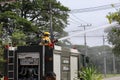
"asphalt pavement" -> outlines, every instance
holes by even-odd
[[[116,77],[108,78],[106,78],[102,80],[120,80],[120,76]]]

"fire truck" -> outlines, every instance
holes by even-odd
[[[69,47],[54,46],[54,49],[49,47],[50,46],[38,45],[31,45],[29,46],[24,46],[12,47],[6,48],[4,53],[5,55],[4,57],[6,61],[5,66],[5,77],[9,78],[7,79],[10,80],[43,80],[43,78],[46,74],[48,72],[54,72],[56,75],[56,80],[73,80],[78,76],[77,71],[79,71],[81,65],[85,65],[82,63],[84,62],[83,59],[84,59],[80,53],[77,49],[67,48]]]

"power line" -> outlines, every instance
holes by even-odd
[[[102,10],[105,10],[113,8],[113,6],[114,5],[114,7],[120,7],[120,3],[115,3],[113,4],[103,5],[102,6],[92,7],[80,9],[75,9],[70,11],[69,13],[77,13],[90,12]]]
[[[69,18],[71,21],[69,22],[71,22],[78,25],[82,25],[84,23],[81,23],[84,22],[86,24],[91,24],[79,18],[73,14],[71,13],[73,17],[69,17]],[[80,21],[81,21],[81,22],[80,22]]]
[[[70,19],[78,23],[82,23],[77,20],[71,17],[69,17]]]
[[[118,23],[117,22],[113,22],[113,23],[101,26],[102,27],[98,27],[84,31],[82,31],[78,33],[64,37],[63,37],[57,40],[62,41],[72,37],[86,33],[97,30],[106,28],[117,25]]]
[[[119,7],[120,6],[120,3],[115,3],[115,4],[108,4],[109,5],[97,6],[97,7],[91,7],[91,8],[75,9],[70,11],[70,14],[76,19],[74,19],[70,17],[70,18],[72,21],[71,22],[75,24],[79,24],[79,23],[82,24],[80,21],[81,21],[88,24],[89,23],[77,17],[77,16],[75,16],[73,13],[81,13],[81,12],[91,12],[91,11],[106,10],[107,9],[113,8],[113,5],[114,5],[114,7]],[[79,21],[78,21],[79,20]]]
[[[69,19],[71,19],[72,21],[75,22],[75,23],[80,25],[80,24],[83,24],[80,22],[78,20],[74,19],[75,18],[69,17]],[[79,24],[80,23],[80,24]]]
[[[99,38],[104,37],[102,36],[87,36],[85,37],[93,38]],[[83,37],[85,36],[73,36],[76,37]],[[103,36],[105,37],[107,37],[107,36]]]
[[[72,13],[71,14],[72,16],[76,18],[76,19],[85,23],[89,24],[89,23],[79,18]]]
[[[83,31],[81,29],[79,30],[78,28],[77,30],[67,31],[68,33],[73,32]]]
[[[81,25],[79,23],[72,20],[68,20],[68,24],[69,22],[77,25]]]

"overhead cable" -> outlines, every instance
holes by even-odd
[[[106,28],[117,25],[118,23],[117,22],[113,22],[113,23],[105,25],[91,29],[84,31],[82,31],[78,33],[65,37],[58,39],[58,41],[60,41],[68,39],[75,36],[83,34],[97,30]]]
[[[83,24],[81,22],[69,16],[69,19],[73,21],[71,22],[75,22],[77,24]]]
[[[81,25],[79,23],[72,20],[68,20],[68,24],[69,22],[77,25]]]
[[[70,13],[77,13],[90,12],[102,10],[105,10],[113,8],[113,4],[115,8],[116,7],[120,7],[120,3],[116,3],[112,4],[104,5],[102,6],[92,7],[80,9],[74,9],[69,12]]]
[[[78,20],[83,22],[87,24],[91,24],[79,18],[75,15],[72,13],[70,14]]]

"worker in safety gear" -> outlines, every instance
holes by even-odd
[[[49,32],[44,32],[41,40],[40,45],[48,45],[48,47],[50,43],[51,45],[50,34]]]

